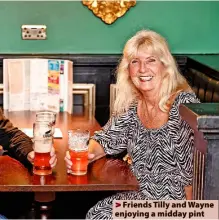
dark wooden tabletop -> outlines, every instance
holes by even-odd
[[[87,175],[81,176],[74,176],[67,173],[64,159],[66,151],[68,147],[67,140],[67,130],[75,128],[89,129],[92,136],[95,130],[99,130],[100,126],[93,116],[79,115],[71,115],[67,113],[59,113],[57,117],[56,127],[61,129],[64,138],[54,140],[54,145],[56,152],[58,161],[56,166],[53,171],[53,174],[48,176],[40,176],[34,175],[30,172],[17,161],[7,156],[0,156],[0,191],[11,191],[40,192],[47,191],[45,192],[72,191],[92,191],[113,190],[117,191],[126,190],[134,190],[138,189],[138,185],[127,164],[121,160],[104,157],[88,165],[88,171]],[[5,115],[12,121],[14,125],[20,128],[31,128],[35,117],[35,112],[25,111],[27,112],[5,112]]]

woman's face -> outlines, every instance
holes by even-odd
[[[151,53],[145,52],[141,50],[139,50],[136,57],[135,57],[130,61],[129,68],[129,73],[132,81],[137,88],[144,94],[156,94],[159,90],[160,89],[163,77],[164,67],[163,63],[156,56]]]

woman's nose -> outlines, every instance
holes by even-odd
[[[147,64],[146,66],[145,62],[140,62],[140,65],[139,72],[143,73],[146,72],[147,68]]]

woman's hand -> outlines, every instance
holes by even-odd
[[[192,200],[193,198],[193,192],[192,194],[193,189],[192,186],[188,185],[190,186],[186,186],[184,187],[186,198],[186,200]]]
[[[51,167],[54,168],[56,166],[57,162],[57,158],[56,156],[54,147],[52,147],[52,149],[50,153],[51,158],[49,162],[50,162]],[[28,153],[27,158],[29,161],[29,162],[33,164],[34,160],[35,153],[34,152],[34,151],[32,151]]]
[[[70,173],[71,171],[72,165],[72,161],[71,160],[69,151],[67,151],[66,154],[65,158],[67,170],[67,173]],[[95,156],[94,154],[88,153],[88,159],[90,163]]]
[[[130,157],[128,153],[123,157],[123,161],[127,162],[130,166],[132,163],[131,157]]]

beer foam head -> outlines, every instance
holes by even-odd
[[[38,141],[34,141],[34,151],[40,153],[46,153],[50,152],[52,147],[52,143],[48,142]]]
[[[84,130],[77,129],[73,130],[69,130],[68,133],[68,144],[70,149],[76,151],[83,151],[88,149],[88,143],[90,132],[88,130]]]

